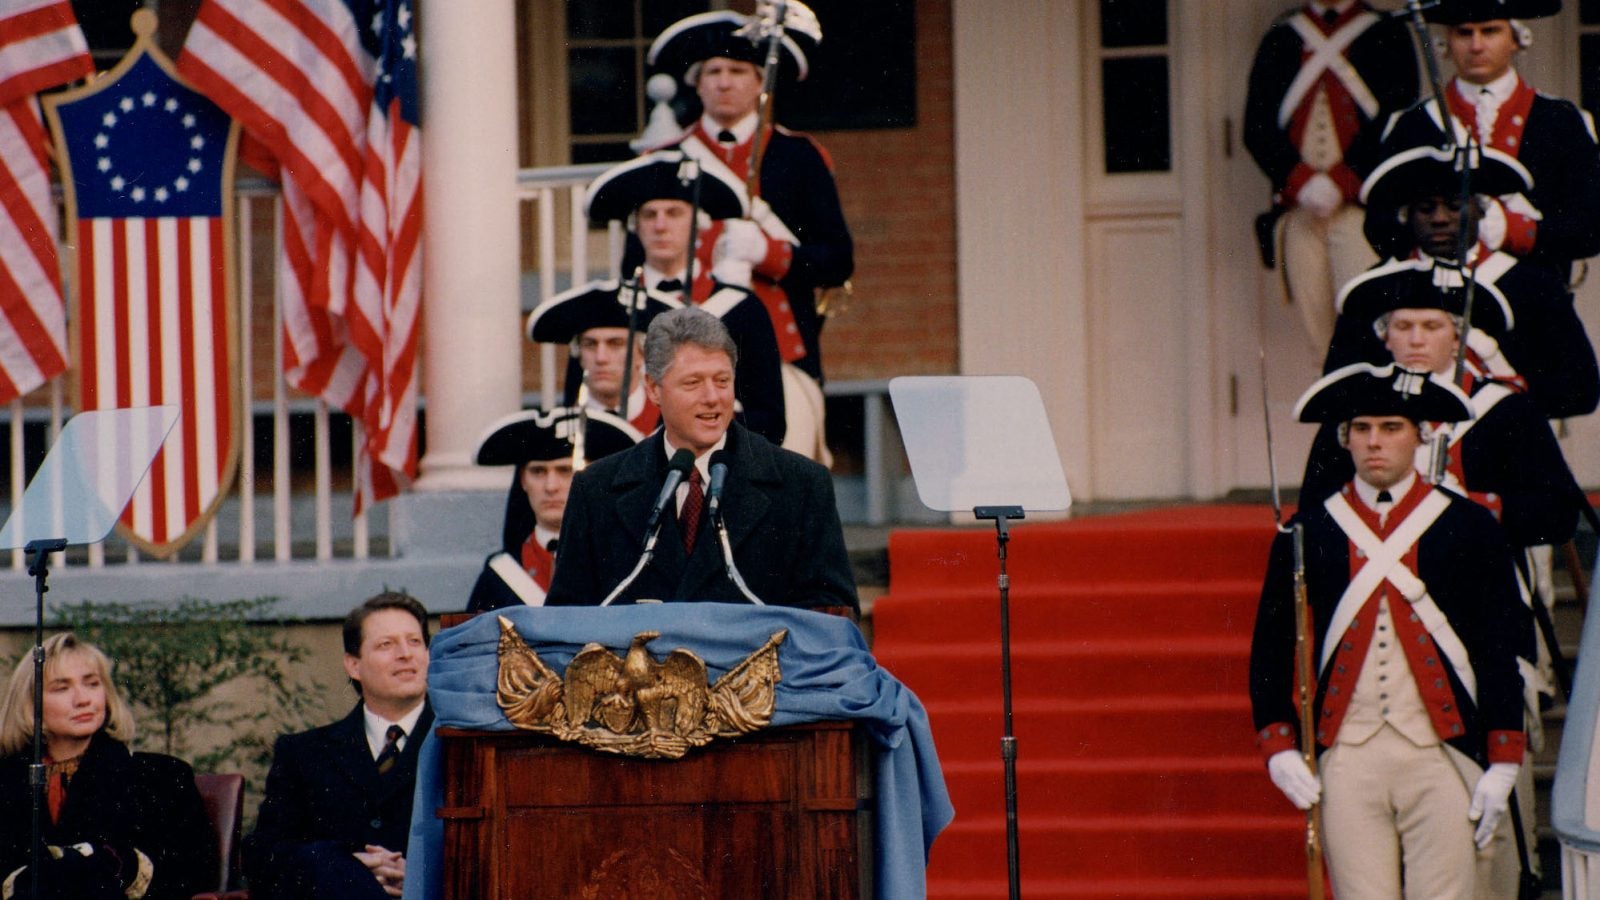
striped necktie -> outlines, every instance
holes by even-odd
[[[386,732],[386,742],[376,760],[377,770],[380,775],[387,774],[395,765],[400,754],[399,742],[405,735],[404,731],[398,724],[391,724]]]
[[[685,555],[691,555],[694,547],[704,503],[704,495],[700,473],[697,466],[690,470],[689,488],[680,512],[679,524]]]

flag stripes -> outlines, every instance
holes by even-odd
[[[123,523],[143,539],[160,546],[177,540],[218,499],[233,453],[231,422],[234,414],[228,362],[224,225],[218,217],[93,218],[78,221],[79,322],[77,354],[83,369],[80,378],[81,401],[84,409],[175,404],[183,414],[123,516]]]
[[[416,113],[416,46],[409,0],[352,4],[335,0],[204,0],[178,63],[183,75],[238,120],[249,136],[269,155],[282,183],[283,248],[278,281],[283,320],[286,377],[290,384],[348,412],[362,425],[363,451],[357,481],[380,500],[398,491],[398,478],[416,473],[416,366],[420,324],[421,162]]]
[[[92,73],[93,65],[67,0],[11,0],[0,14],[0,402],[9,402],[67,370],[66,325],[56,240],[58,217],[51,195],[47,154],[48,138],[33,94]]]

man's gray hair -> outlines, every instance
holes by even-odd
[[[736,367],[738,359],[737,348],[726,327],[717,317],[696,307],[687,307],[668,311],[655,317],[648,328],[644,343],[644,359],[646,372],[655,383],[661,382],[679,347],[685,344],[693,344],[707,351],[720,351],[726,353],[732,365]]]
[[[1395,311],[1390,311],[1382,314],[1373,321],[1373,329],[1380,341],[1387,342],[1389,326]],[[1451,313],[1447,313],[1454,328],[1457,338],[1461,335],[1464,322],[1464,317]]]

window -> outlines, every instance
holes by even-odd
[[[1104,173],[1169,172],[1172,168],[1168,29],[1166,0],[1099,0],[1099,49]]]
[[[813,0],[809,3],[823,29],[823,40],[810,60],[810,74],[805,82],[780,88],[775,117],[799,130],[878,129],[916,126],[916,53],[914,0]]]
[[[570,131],[570,161],[576,163],[626,160],[634,155],[627,142],[639,135],[650,112],[644,94],[646,52],[655,36],[678,19],[707,10],[707,0],[609,0],[599,3],[588,0],[566,0],[566,57]]]

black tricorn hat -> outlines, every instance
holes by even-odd
[[[560,407],[550,410],[525,410],[505,416],[489,426],[480,440],[475,458],[478,465],[521,465],[530,461],[559,459],[573,454],[572,436],[580,421],[586,421],[584,444],[584,460],[591,462],[634,445],[644,436],[626,421],[611,413],[591,411],[581,415],[577,408]]]
[[[666,199],[695,203],[695,183],[699,182],[699,208],[713,219],[739,218],[745,215],[746,209],[742,186],[733,185],[717,174],[706,170],[696,160],[679,150],[659,150],[607,169],[590,184],[586,201],[586,213],[593,224],[600,225],[613,220],[625,220],[648,201]]]
[[[591,282],[557,295],[541,304],[531,312],[526,324],[526,333],[530,340],[543,343],[567,343],[591,328],[604,327],[627,328],[629,323],[629,306],[620,282],[611,280]],[[654,316],[683,305],[676,297],[651,292],[635,293],[635,326],[641,336]]]
[[[1424,16],[1426,20],[1439,24],[1452,25],[1501,19],[1532,19],[1553,16],[1561,10],[1561,0],[1441,0],[1437,5],[1425,10]]]
[[[1415,422],[1454,422],[1472,418],[1470,400],[1459,389],[1426,373],[1408,370],[1394,363],[1380,367],[1365,363],[1356,363],[1333,371],[1312,384],[1296,403],[1295,416],[1300,422],[1341,423],[1359,416],[1403,416]]]
[[[747,62],[759,67],[764,66],[768,41],[759,34],[760,18],[731,11],[713,11],[689,16],[664,29],[656,38],[647,52],[646,62],[655,71],[667,73],[677,78],[685,77],[691,67],[715,56]],[[780,42],[780,67],[797,80],[804,80],[809,73],[810,57],[823,37],[814,14],[804,4],[790,0],[783,38]]]
[[[1466,279],[1459,267],[1439,260],[1418,259],[1392,262],[1372,269],[1353,279],[1341,289],[1337,302],[1337,313],[1370,323],[1382,315],[1400,309],[1438,309],[1455,316],[1464,316],[1466,296]],[[1480,281],[1475,285],[1471,323],[1472,328],[1499,338],[1516,325],[1510,302],[1497,287]]]
[[[1476,195],[1496,196],[1527,192],[1534,186],[1532,174],[1515,158],[1499,150],[1477,146],[1447,148],[1425,145],[1407,149],[1389,157],[1377,166],[1362,184],[1359,200],[1370,207],[1400,207],[1420,198],[1440,196],[1451,197],[1460,195],[1463,167],[1471,167],[1471,192]]]

